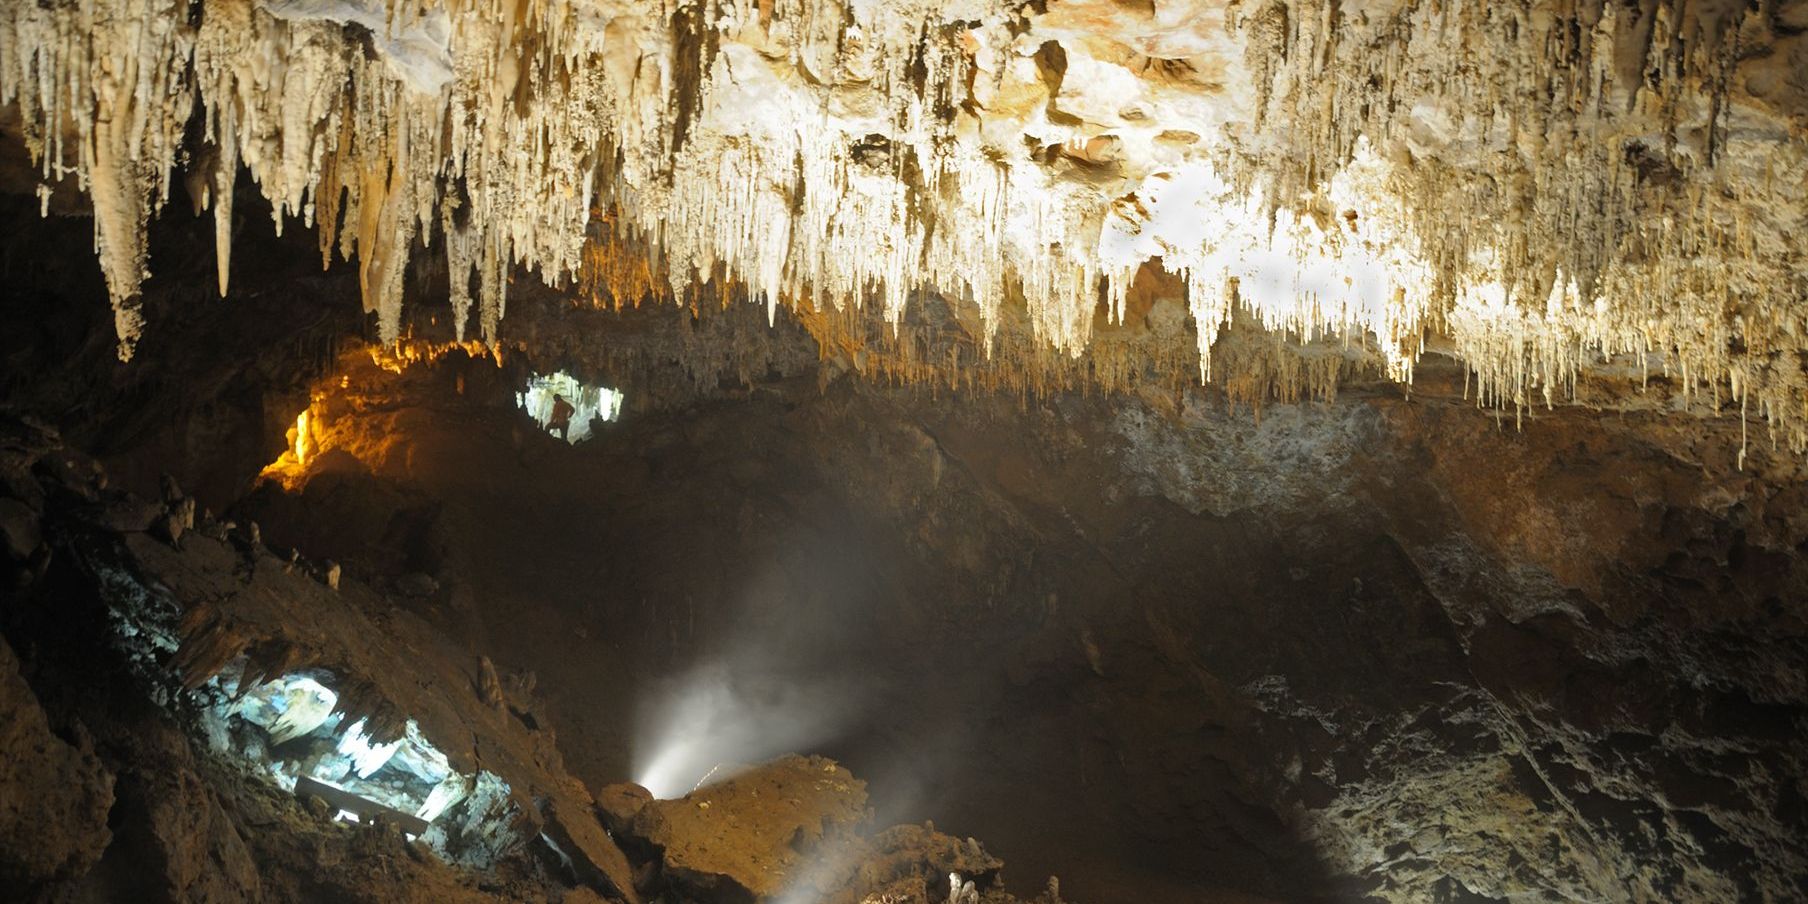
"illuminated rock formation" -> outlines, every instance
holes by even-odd
[[[1405,382],[1428,347],[1467,363],[1481,401],[1508,407],[1564,401],[1587,370],[1668,375],[1684,398],[1697,392],[1767,418],[1796,449],[1808,444],[1802,313],[1808,266],[1808,3],[1517,1],[1507,3],[1301,0],[832,2],[826,0],[441,2],[357,0],[17,3],[0,16],[0,92],[41,169],[42,190],[87,196],[124,357],[145,327],[136,298],[148,267],[144,224],[180,188],[216,216],[220,287],[229,282],[233,186],[242,167],[277,212],[319,230],[322,258],[357,256],[364,305],[394,340],[410,255],[444,254],[459,334],[473,306],[483,338],[496,339],[515,266],[562,286],[585,269],[586,243],[642,259],[605,265],[613,291],[681,296],[712,279],[774,309],[873,311],[895,327],[921,292],[939,293],[986,352],[1006,327],[1067,355],[1083,355],[1098,323],[1122,321],[1138,270],[1151,259],[1183,279],[1200,377],[1239,378],[1213,363],[1213,344],[1239,307],[1266,329],[1345,342]]]

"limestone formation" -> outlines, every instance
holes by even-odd
[[[1771,424],[1794,449],[1808,447],[1802,303],[1808,291],[1808,3],[1330,0],[842,2],[838,0],[540,0],[523,6],[443,0],[14,3],[0,19],[0,91],[39,167],[40,192],[87,196],[124,358],[145,329],[139,296],[149,262],[145,225],[179,187],[215,216],[219,290],[229,286],[234,183],[243,168],[275,208],[274,228],[315,227],[323,260],[355,256],[365,306],[396,339],[408,260],[424,244],[450,264],[450,299],[460,337],[473,307],[484,340],[496,341],[517,264],[560,286],[587,274],[615,295],[691,298],[704,283],[804,313],[868,308],[896,329],[913,299],[935,292],[960,310],[984,356],[1006,328],[1066,355],[1083,355],[1099,324],[1122,322],[1138,271],[1150,260],[1183,279],[1200,377],[1234,377],[1256,364],[1212,360],[1217,337],[1239,311],[1302,342],[1325,336],[1374,355],[1401,382],[1428,349],[1460,356],[1481,402],[1512,408],[1566,400],[1589,369],[1629,368]],[[198,113],[199,143],[184,137]]]
[[[778,904],[1192,904],[1199,901],[1794,901],[1808,897],[1808,0],[12,0],[0,9],[0,901],[128,900]]]

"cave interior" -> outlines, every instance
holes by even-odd
[[[1783,902],[1808,900],[1808,3],[1803,0],[959,0],[534,0],[45,0],[0,11],[0,899],[36,902],[542,902],[546,904],[1272,904],[1276,902]]]

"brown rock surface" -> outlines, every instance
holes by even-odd
[[[616,880],[626,889],[610,900],[635,902],[627,861],[599,825],[583,786],[564,772],[550,743],[478,702],[462,650],[440,650],[431,629],[378,631],[357,608],[291,608],[299,590],[376,609],[368,586],[348,582],[348,595],[335,594],[259,549],[197,534],[187,545],[199,558],[138,533],[123,534],[108,510],[129,510],[133,499],[97,490],[101,505],[53,489],[47,496],[56,567],[10,603],[1,629],[28,640],[34,657],[25,675],[7,642],[0,649],[0,899],[238,902],[280,900],[445,902],[558,901],[567,889],[519,845],[540,829],[562,840],[590,866],[584,878],[611,890]],[[408,686],[429,725],[475,717],[480,724],[462,729],[471,746],[451,754],[508,773],[521,799],[546,809],[510,836],[516,843],[482,871],[453,868],[390,828],[339,823],[271,784],[208,710],[218,688],[192,694],[177,688],[184,669],[206,672],[240,652],[249,653],[246,668],[278,674],[324,656],[338,672],[342,704],[369,717],[376,732],[395,711],[384,690]],[[357,679],[350,663],[363,661],[415,669],[378,682]],[[236,595],[245,608],[184,607],[176,600],[228,600]],[[417,671],[431,662],[446,671],[432,692]],[[25,676],[53,693],[43,708]],[[71,725],[78,742],[65,742],[50,725]],[[62,486],[62,469],[39,468],[44,479]]]
[[[364,471],[323,471],[290,496],[261,498],[284,529],[305,528],[312,499],[330,505],[354,485],[404,506],[357,513],[353,524],[379,526],[444,499],[423,535],[449,537],[444,560],[471,582],[475,614],[505,624],[498,661],[531,662],[573,768],[599,785],[631,769],[620,733],[648,681],[749,644],[859,702],[836,757],[871,778],[902,758],[926,774],[932,800],[888,806],[886,822],[931,819],[988,840],[1020,882],[1058,873],[1075,899],[1193,902],[1208,892],[1288,901],[1370,894],[1396,901],[1533,894],[1588,899],[1790,895],[1808,857],[1789,776],[1802,776],[1804,624],[1803,466],[1788,453],[1752,446],[1740,471],[1737,421],[1678,422],[1659,411],[1537,413],[1518,428],[1460,399],[1460,381],[1429,370],[1413,399],[1374,386],[1328,405],[1271,405],[1257,419],[1204,393],[1157,400],[1057,398],[1031,403],[774,378],[743,399],[646,412],[573,449],[518,436],[474,393],[450,398],[452,378],[491,366],[450,361],[395,377],[355,370],[321,437],[353,451]],[[532,555],[560,567],[527,576],[510,565]],[[673,523],[688,524],[682,544],[658,540]]]
[[[94,866],[112,838],[106,822],[114,797],[114,779],[91,751],[71,745],[52,732],[35,695],[20,674],[20,664],[9,645],[0,638],[0,888],[32,889],[49,882],[78,877]]]
[[[641,786],[633,783],[617,783],[604,787],[596,793],[597,807],[603,818],[605,826],[613,833],[619,835],[628,831],[637,815],[653,800],[651,793]]]
[[[790,756],[739,772],[675,800],[656,800],[646,805],[632,823],[632,834],[660,848],[666,873],[682,886],[717,900],[760,899],[781,895],[814,854],[839,835],[846,835],[866,817],[866,784],[835,763],[822,757]]]

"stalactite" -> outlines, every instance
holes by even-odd
[[[1428,337],[1440,334],[1470,368],[1481,403],[1516,408],[1564,401],[1587,369],[1619,357],[1672,376],[1685,394],[1725,390],[1799,449],[1808,448],[1802,300],[1808,293],[1808,134],[1797,115],[1745,87],[1800,60],[1753,51],[1786,37],[1766,6],[1721,2],[1342,3],[1316,0],[1174,7],[1075,0],[1023,8],[1003,1],[844,3],[837,0],[480,3],[475,0],[275,0],[90,3],[14,4],[0,15],[0,103],[14,104],[46,188],[86,193],[124,357],[144,326],[136,297],[147,270],[145,231],[179,166],[206,168],[198,202],[214,209],[221,293],[228,289],[234,185],[241,166],[272,204],[278,231],[292,218],[319,229],[323,257],[357,257],[363,296],[385,342],[397,339],[407,261],[431,240],[445,241],[459,338],[474,307],[483,340],[495,343],[505,322],[508,281],[520,266],[554,284],[598,278],[591,242],[636,250],[644,264],[609,264],[613,297],[687,299],[713,279],[745,286],[750,300],[810,312],[874,309],[900,335],[914,300],[935,293],[979,325],[971,363],[1000,352],[1004,325],[1069,358],[1102,348],[1099,325],[1123,321],[1132,276],[1152,258],[1186,281],[1199,378],[1262,386],[1318,377],[1233,373],[1214,349],[1235,316],[1300,340],[1356,343],[1379,354],[1390,377],[1408,382]],[[205,148],[181,145],[198,104]]]

